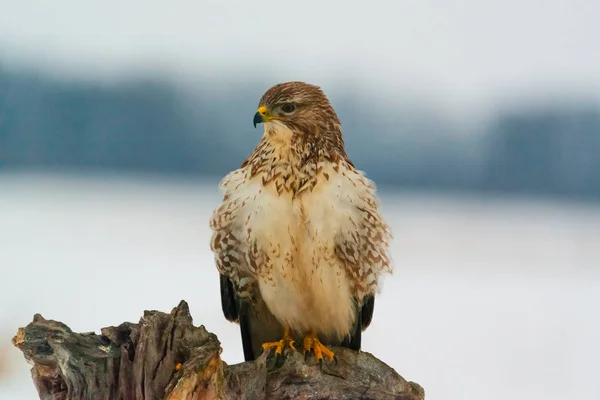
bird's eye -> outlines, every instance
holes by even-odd
[[[294,111],[295,110],[295,106],[293,104],[287,103],[288,104],[284,104],[281,108],[282,111],[286,113],[290,113]]]

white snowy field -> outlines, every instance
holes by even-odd
[[[376,304],[374,322],[364,335],[364,348],[397,369],[400,374],[423,385],[428,400],[563,399],[600,399],[600,318],[600,207],[581,204],[457,196],[433,197],[425,194],[383,193],[384,212],[394,231],[395,274],[387,278]],[[144,309],[170,310],[183,298],[189,302],[195,321],[218,335],[224,348],[223,357],[229,364],[243,360],[238,327],[226,321],[221,314],[217,275],[209,248],[208,217],[220,198],[215,183],[198,183],[34,175],[0,174],[0,399],[37,399],[24,358],[9,343],[17,328],[30,322],[34,313],[65,322],[76,331],[98,331],[101,327],[139,319]]]

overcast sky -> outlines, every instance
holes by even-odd
[[[171,70],[185,76],[223,75],[233,72],[250,80],[261,70],[275,81],[298,79],[321,83],[337,76],[358,78],[363,85],[376,85],[395,91],[417,91],[452,102],[472,104],[518,92],[571,90],[594,95],[600,93],[600,2],[595,0],[472,0],[320,1],[308,0],[284,1],[160,0],[0,0],[0,59],[13,65],[28,64],[48,68],[57,73],[106,77],[150,68]]]

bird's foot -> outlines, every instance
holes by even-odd
[[[263,351],[267,351],[268,349],[275,348],[275,353],[278,359],[287,345],[289,347],[293,350],[296,350],[294,346],[295,341],[293,339],[290,335],[289,328],[285,328],[283,337],[281,340],[273,342],[267,342],[262,344]]]
[[[335,360],[335,356],[333,352],[328,348],[322,344],[315,333],[311,332],[304,339],[303,344],[305,355],[305,359],[307,359],[311,351],[313,351],[317,360],[318,360],[322,368],[324,356],[330,360]]]

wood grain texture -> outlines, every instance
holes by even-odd
[[[183,301],[169,313],[146,311],[138,324],[125,322],[118,326],[103,328],[100,335],[92,333],[76,333],[63,323],[46,319],[37,313],[29,325],[19,329],[12,343],[20,349],[32,367],[32,377],[41,400],[68,400],[99,399],[122,400],[189,399],[369,399],[424,400],[423,388],[414,382],[408,382],[387,365],[370,354],[342,348],[335,348],[338,363],[325,363],[322,370],[312,357],[306,361],[300,352],[288,351],[278,364],[273,356],[264,354],[255,361],[232,365],[228,365],[219,358],[222,350],[217,337],[202,326],[194,327],[187,302]]]

